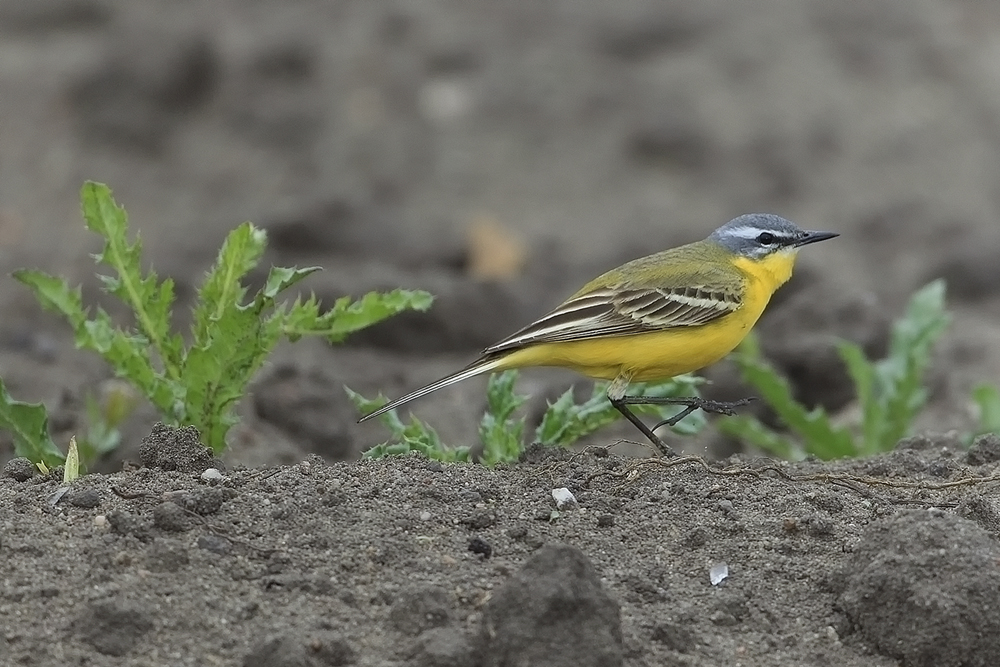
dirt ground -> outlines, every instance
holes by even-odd
[[[1000,6],[987,0],[770,0],[740,4],[720,0],[296,1],[9,0],[0,4],[0,268],[38,267],[84,284],[85,299],[124,314],[99,294],[90,253],[98,249],[78,215],[78,190],[84,179],[106,181],[126,208],[158,273],[173,277],[185,307],[226,233],[245,219],[268,229],[267,264],[325,266],[306,286],[324,299],[401,286],[427,289],[439,297],[429,313],[397,317],[334,348],[315,340],[282,347],[252,389],[223,462],[204,461],[142,406],[124,428],[123,446],[54,503],[57,481],[22,477],[16,461],[0,479],[0,664],[49,665],[988,665],[997,663],[1000,509],[991,481],[1000,453],[988,438],[967,452],[954,434],[913,438],[889,455],[861,462],[779,464],[777,471],[712,431],[675,446],[719,465],[635,463],[636,448],[532,454],[522,463],[493,470],[416,460],[357,461],[357,454],[385,437],[377,423],[359,426],[341,387],[395,396],[466,363],[478,350],[547,311],[588,278],[627,259],[703,236],[736,214],[766,210],[842,237],[803,251],[798,271],[758,327],[766,353],[790,376],[800,397],[849,421],[857,410],[832,341],[845,337],[880,355],[908,295],[934,277],[947,278],[953,323],[937,351],[921,433],[971,429],[970,387],[1000,380]],[[0,282],[0,375],[15,398],[45,402],[59,443],[84,426],[84,403],[111,379],[101,360],[73,349],[71,332],[10,279]],[[412,404],[451,443],[470,444],[484,403],[481,381]],[[578,377],[536,370],[521,377],[532,417]],[[706,373],[716,397],[746,392],[724,362]],[[584,443],[602,448],[632,432],[613,427]],[[565,486],[579,503],[555,512],[551,492]],[[177,456],[151,461],[148,444],[162,441]],[[709,572],[724,562],[730,576],[714,586]],[[209,464],[223,468],[223,480],[200,478]],[[515,260],[488,272],[503,247]],[[0,440],[0,461],[13,456],[9,440]]]

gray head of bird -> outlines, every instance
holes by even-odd
[[[736,218],[715,230],[707,239],[734,253],[753,259],[759,259],[777,252],[795,252],[803,246],[839,236],[839,234],[830,232],[804,230],[788,220],[773,214],[748,214]]]

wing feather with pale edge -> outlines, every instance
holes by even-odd
[[[632,335],[646,332],[704,325],[742,307],[742,284],[728,286],[698,284],[681,287],[653,287],[601,288],[573,297],[552,312],[504,340],[484,350],[485,355],[523,347],[527,345],[581,340],[616,335]]]

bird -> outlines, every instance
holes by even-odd
[[[405,395],[360,418],[359,424],[435,391],[474,376],[516,368],[546,366],[568,368],[590,378],[610,381],[606,393],[611,405],[629,421],[665,456],[674,456],[674,451],[653,432],[658,428],[675,424],[698,408],[709,413],[730,415],[753,398],[724,402],[695,397],[658,397],[627,394],[630,383],[664,380],[711,366],[734,350],[756,324],[776,290],[791,278],[798,251],[804,246],[837,237],[839,233],[805,230],[778,215],[758,213],[738,216],[714,230],[707,238],[632,260],[593,279],[549,313],[502,340],[484,349],[479,357],[460,370]],[[651,427],[645,424],[628,406],[643,404],[684,406],[678,414]]]

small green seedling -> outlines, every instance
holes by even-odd
[[[87,228],[104,238],[104,248],[94,259],[112,269],[112,275],[99,275],[105,291],[123,301],[133,311],[133,326],[119,329],[105,310],[84,308],[80,288],[70,288],[65,280],[36,270],[16,271],[15,278],[30,287],[43,306],[64,314],[74,330],[77,346],[97,352],[110,364],[116,375],[129,381],[161,412],[165,422],[175,425],[191,424],[198,428],[205,443],[219,454],[226,448],[226,434],[237,421],[233,406],[243,396],[250,381],[282,337],[294,342],[303,336],[320,336],[331,342],[340,342],[348,335],[406,309],[426,310],[432,299],[426,292],[401,290],[367,294],[357,300],[344,296],[323,312],[315,296],[289,303],[277,300],[287,290],[321,268],[271,268],[263,287],[249,298],[243,280],[260,261],[266,246],[266,232],[246,222],[229,234],[197,293],[197,302],[193,308],[193,324],[188,343],[173,328],[174,285],[172,279],[159,280],[154,271],[142,272],[142,241],[129,242],[126,215],[105,185],[89,182],[82,187],[82,208]],[[41,453],[50,455],[43,440],[33,446]],[[36,416],[30,436],[39,438]]]
[[[80,457],[76,439],[75,437],[71,437],[68,446],[66,458],[64,463],[63,486],[69,486],[74,480],[78,478],[80,473]]]
[[[525,417],[515,418],[514,413],[527,401],[528,397],[515,392],[514,386],[518,375],[516,371],[508,371],[490,375],[487,386],[487,408],[480,422],[478,433],[483,449],[481,462],[489,467],[499,463],[516,461],[524,449],[523,438],[525,428]]]
[[[444,445],[437,433],[432,427],[411,416],[410,421],[406,424],[397,416],[395,409],[378,417],[379,421],[392,433],[392,440],[369,449],[363,454],[369,458],[379,458],[416,452],[432,460],[447,461],[469,461],[471,451],[466,447],[449,448]],[[388,403],[388,399],[380,394],[376,399],[368,399],[345,386],[346,393],[361,414],[368,414]]]
[[[528,398],[515,392],[515,384],[518,373],[512,370],[490,375],[487,388],[487,408],[479,425],[479,436],[482,447],[481,463],[489,466],[518,460],[524,450],[525,416],[516,417],[515,413]],[[607,383],[597,382],[589,398],[580,403],[576,402],[573,389],[568,390],[549,406],[533,436],[533,441],[548,446],[568,446],[621,418],[621,414],[609,402],[606,395]],[[392,434],[392,440],[366,451],[364,456],[372,458],[416,452],[436,460],[470,460],[470,447],[451,448],[444,445],[434,430],[412,416],[408,424],[399,419],[394,410],[379,417]],[[691,375],[683,375],[661,383],[635,384],[630,387],[635,393],[648,396],[689,397],[698,395],[698,387],[705,380]],[[706,423],[704,415],[697,411],[672,428],[678,434],[691,435],[700,431]],[[383,396],[370,400],[345,387],[360,414],[367,414],[388,402]],[[658,420],[668,419],[684,408],[676,406],[635,405],[637,413],[654,416]]]
[[[799,441],[769,428],[753,416],[741,415],[720,420],[720,427],[724,432],[783,458],[800,458],[807,453],[825,459],[871,455],[892,450],[900,439],[908,435],[916,415],[925,405],[928,393],[923,384],[923,377],[930,363],[934,344],[947,327],[949,318],[945,310],[945,285],[939,279],[922,288],[912,296],[904,316],[893,325],[888,357],[877,361],[870,361],[858,345],[845,341],[838,344],[838,350],[854,383],[862,414],[859,433],[834,424],[822,408],[809,409],[797,402],[787,382],[764,360],[755,339],[749,338],[734,357],[748,383],[755,388]]]

